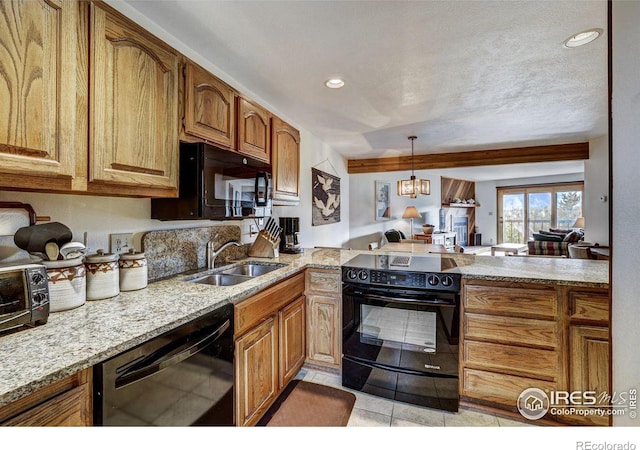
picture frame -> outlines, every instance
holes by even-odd
[[[391,216],[391,207],[390,202],[391,184],[388,182],[376,180],[375,183],[374,202],[375,218],[376,221],[381,221],[390,220]]]

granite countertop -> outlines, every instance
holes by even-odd
[[[224,287],[191,283],[181,280],[188,274],[181,274],[151,283],[144,290],[124,292],[110,299],[91,301],[73,310],[52,313],[47,324],[27,330],[22,330],[0,336],[0,406],[10,403],[42,387],[107,359],[211,311],[226,303],[236,303],[267,287],[308,267],[336,269],[363,251],[332,249],[305,249],[304,255],[282,255],[278,258],[267,259],[249,258],[267,263],[283,263],[287,265],[264,275],[237,285]],[[549,282],[558,284],[600,287],[608,287],[608,261],[478,256],[474,255],[455,255],[464,278],[502,281]]]

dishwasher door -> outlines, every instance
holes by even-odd
[[[158,426],[233,425],[233,353],[233,305],[227,304],[200,318],[188,323],[95,366],[94,371],[94,424],[108,426]]]

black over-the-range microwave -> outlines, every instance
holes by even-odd
[[[179,198],[163,198],[151,199],[151,218],[163,220],[198,219],[217,219],[221,220],[266,217],[271,216],[271,188],[270,183],[271,165],[231,151],[221,149],[205,143],[181,143],[179,163]]]

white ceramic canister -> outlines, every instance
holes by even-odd
[[[86,300],[87,286],[86,270],[81,257],[67,260],[47,261],[42,261],[46,268],[48,279],[48,285],[50,300],[50,312],[64,311],[78,307],[84,304]]]
[[[118,254],[104,253],[103,250],[98,250],[96,254],[85,256],[85,264],[87,275],[87,300],[98,300],[113,297],[119,294],[119,279]]]
[[[120,291],[130,291],[142,289],[147,287],[147,281],[148,277],[147,270],[147,261],[143,252],[136,253],[132,248],[129,253],[121,254],[118,265],[119,263]]]

